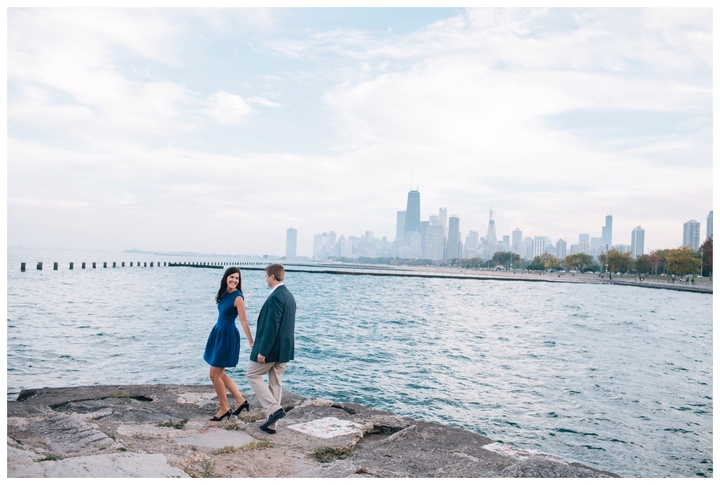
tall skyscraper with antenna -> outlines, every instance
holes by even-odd
[[[612,247],[612,229],[613,219],[612,215],[606,215],[606,223],[604,227],[603,225],[602,232],[602,242],[603,246]]]
[[[408,193],[406,214],[405,217],[405,232],[415,232],[420,230],[420,194],[418,190],[410,190]]]

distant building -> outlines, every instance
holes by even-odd
[[[405,225],[405,232],[419,232],[421,215],[420,214],[420,193],[416,190],[412,190],[408,192]]]
[[[580,234],[579,237],[579,252],[582,253],[586,254],[590,254],[590,235],[588,234]]]
[[[556,248],[556,252],[555,254],[558,259],[563,260],[566,258],[567,254],[567,242],[562,239],[557,240]]]
[[[519,254],[521,253],[522,236],[522,232],[519,228],[515,228],[512,233],[512,251]]]
[[[405,227],[406,211],[399,211],[397,212],[396,235],[396,240],[401,241],[404,239]]]
[[[533,241],[533,248],[532,257],[533,259],[545,253],[547,245],[549,238],[542,236],[536,236]]]
[[[713,237],[713,211],[710,211],[708,217],[707,215],[706,234],[706,239]]]
[[[521,255],[524,259],[529,260],[533,260],[533,253],[534,241],[531,237],[527,237],[522,240]]]
[[[595,257],[599,254],[604,252],[605,248],[604,239],[601,237],[592,237],[590,243],[590,250],[589,254]]]
[[[694,250],[698,250],[700,245],[700,223],[695,220],[690,220],[684,224],[683,229],[683,246],[688,247]]]
[[[434,261],[440,261],[444,259],[444,244],[445,240],[444,229],[440,224],[429,224],[426,230],[426,237],[424,258]]]
[[[485,246],[483,253],[485,258],[489,259],[493,256],[497,249],[497,241],[494,217],[494,213],[491,209],[489,212],[489,220],[486,238],[485,239]]]
[[[448,232],[448,219],[447,210],[448,209],[440,207],[439,210],[438,219],[444,230],[444,237],[447,238]]]
[[[477,231],[469,231],[465,242],[464,257],[468,259],[473,258],[478,256],[478,251],[479,235]]]
[[[624,244],[618,244],[613,247],[616,251],[617,251],[621,253],[632,253],[632,248],[630,245]]]
[[[580,245],[578,244],[574,244],[570,246],[570,254],[572,255],[580,253]]]
[[[286,234],[286,250],[285,254],[286,258],[290,259],[292,258],[296,258],[297,254],[297,230],[293,228],[288,228]]]
[[[631,241],[631,249],[633,258],[637,259],[637,257],[644,254],[644,229],[638,226],[632,230]]]
[[[446,254],[446,259],[450,260],[460,258],[462,254],[461,247],[459,224],[459,216],[453,215],[449,217],[448,226],[448,240]]]
[[[313,258],[318,259],[322,259],[323,245],[323,239],[321,234],[315,234],[313,238]]]
[[[610,215],[606,215],[606,223],[604,227],[603,225],[602,232],[602,244],[612,248],[612,233],[613,217]]]
[[[505,234],[502,238],[502,241],[503,247],[502,251],[509,252],[510,250],[510,236],[506,235]]]

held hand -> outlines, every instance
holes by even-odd
[[[257,357],[257,362],[260,364],[264,364],[265,362],[265,356],[258,354]]]
[[[254,344],[254,342],[250,341],[249,344],[250,348],[252,349],[252,348]]]

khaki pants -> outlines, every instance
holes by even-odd
[[[282,395],[281,380],[283,374],[287,363],[270,363],[260,364],[251,360],[246,373],[246,377],[256,396],[267,413],[268,416],[278,410],[282,407],[280,403]],[[264,383],[263,374],[268,374],[269,386]],[[275,423],[268,428],[275,429]]]

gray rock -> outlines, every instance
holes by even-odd
[[[17,462],[9,463],[8,470],[8,477],[15,478],[38,477],[67,478],[83,478],[87,477],[98,478],[141,477],[156,478],[179,477],[189,477],[185,472],[168,464],[166,457],[162,455],[123,453],[74,457],[56,461],[31,462],[21,465]]]
[[[86,386],[74,388],[49,388],[22,391],[18,401],[8,402],[7,438],[8,475],[16,477],[158,477],[162,476],[229,477],[610,477],[615,475],[525,450],[517,450],[470,431],[415,420],[356,404],[307,399],[284,390],[282,404],[288,415],[277,422],[277,433],[270,435],[259,429],[266,416],[254,395],[247,395],[251,410],[236,419],[212,422],[208,419],[217,411],[218,403],[212,386],[139,385],[135,386]]]
[[[616,477],[618,476],[604,472],[600,472],[576,463],[561,463],[556,461],[543,458],[530,458],[521,461],[502,470],[498,475],[499,477],[530,478],[587,478]]]

